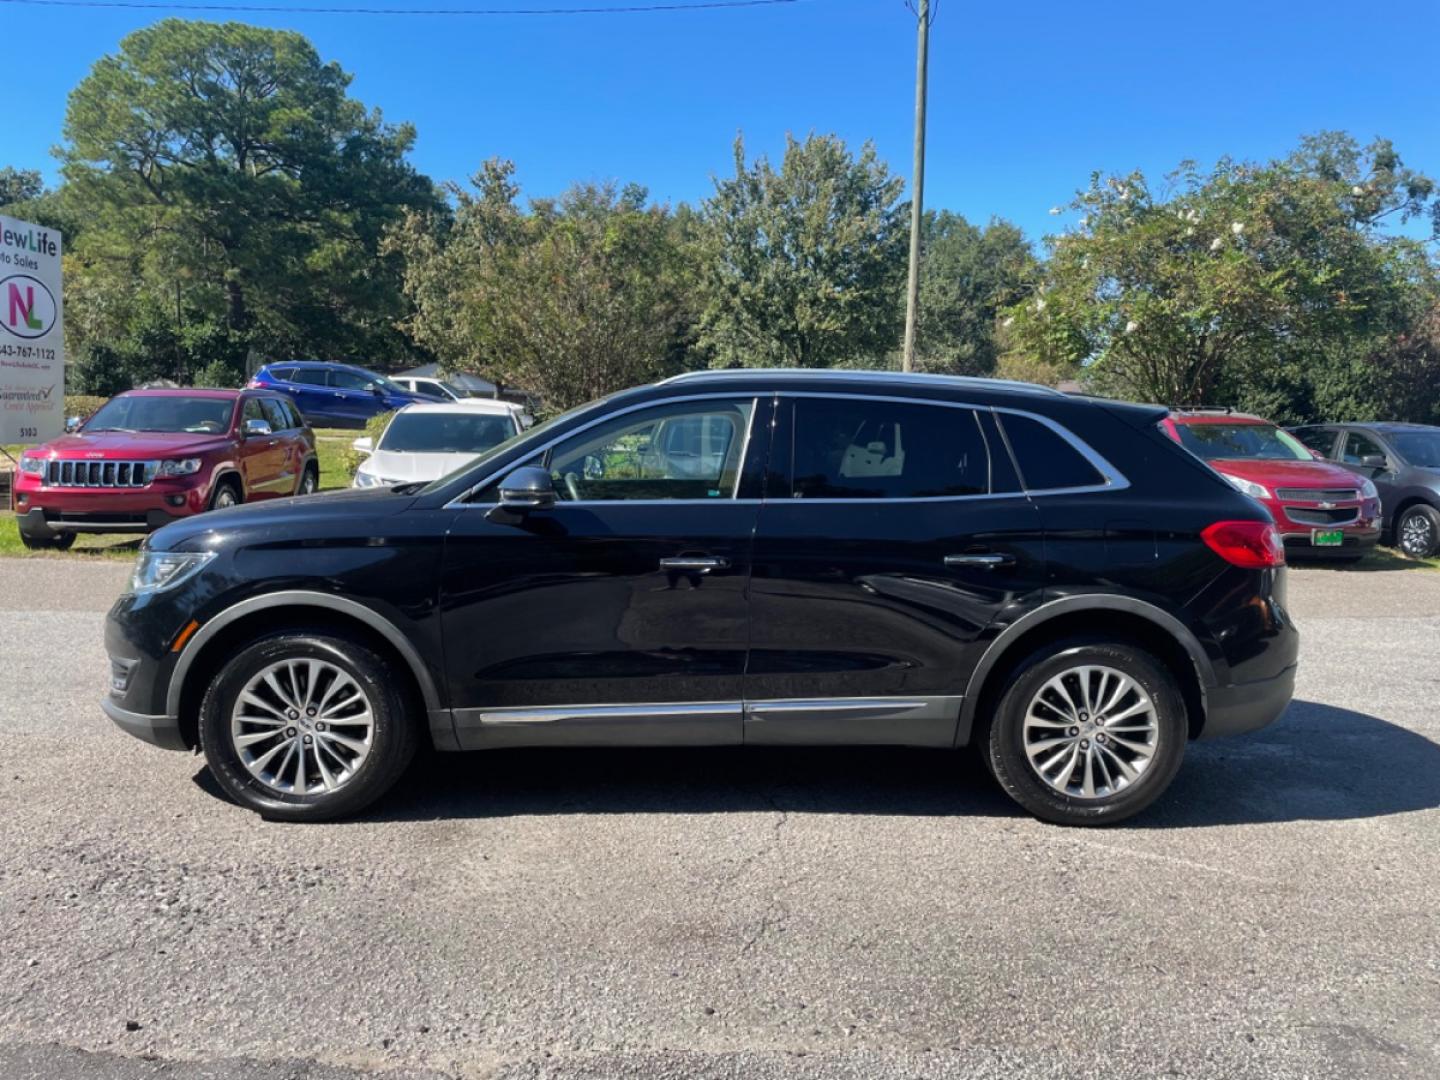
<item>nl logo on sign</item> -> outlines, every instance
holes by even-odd
[[[56,316],[56,302],[49,289],[40,281],[27,275],[13,275],[0,281],[0,327],[17,336],[24,338],[36,338],[44,335],[54,325]]]

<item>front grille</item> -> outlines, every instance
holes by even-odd
[[[1276,492],[1277,497],[1283,501],[1328,502],[1352,500],[1358,500],[1360,496],[1358,490],[1352,488],[1342,489],[1322,489],[1278,488]]]
[[[1356,507],[1327,509],[1287,507],[1284,512],[1290,520],[1296,523],[1319,526],[1337,526],[1350,524],[1358,520],[1359,511]]]
[[[152,461],[52,461],[47,464],[46,485],[53,487],[125,488],[141,488],[153,481],[158,465]]]

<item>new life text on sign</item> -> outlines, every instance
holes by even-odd
[[[59,435],[63,430],[64,390],[63,320],[61,274],[61,234],[57,231],[0,215],[0,445],[41,443]]]

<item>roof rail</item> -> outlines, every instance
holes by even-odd
[[[900,382],[909,385],[944,385],[1064,397],[1061,391],[1039,384],[994,378],[901,372],[867,369],[753,368],[731,368],[690,371],[661,380],[660,385],[702,380],[753,377],[788,380],[817,378],[850,381]]]
[[[1228,415],[1232,414],[1236,411],[1233,406],[1180,405],[1169,405],[1170,411],[1195,413],[1204,412],[1213,412]]]

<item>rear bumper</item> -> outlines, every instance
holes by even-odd
[[[1292,665],[1269,679],[1209,689],[1207,696],[1206,722],[1200,734],[1202,738],[1248,733],[1269,725],[1283,714],[1293,696],[1297,665]]]
[[[108,696],[101,699],[101,708],[116,725],[129,734],[163,749],[183,751],[188,748],[181,734],[178,717],[140,714],[124,709]]]

